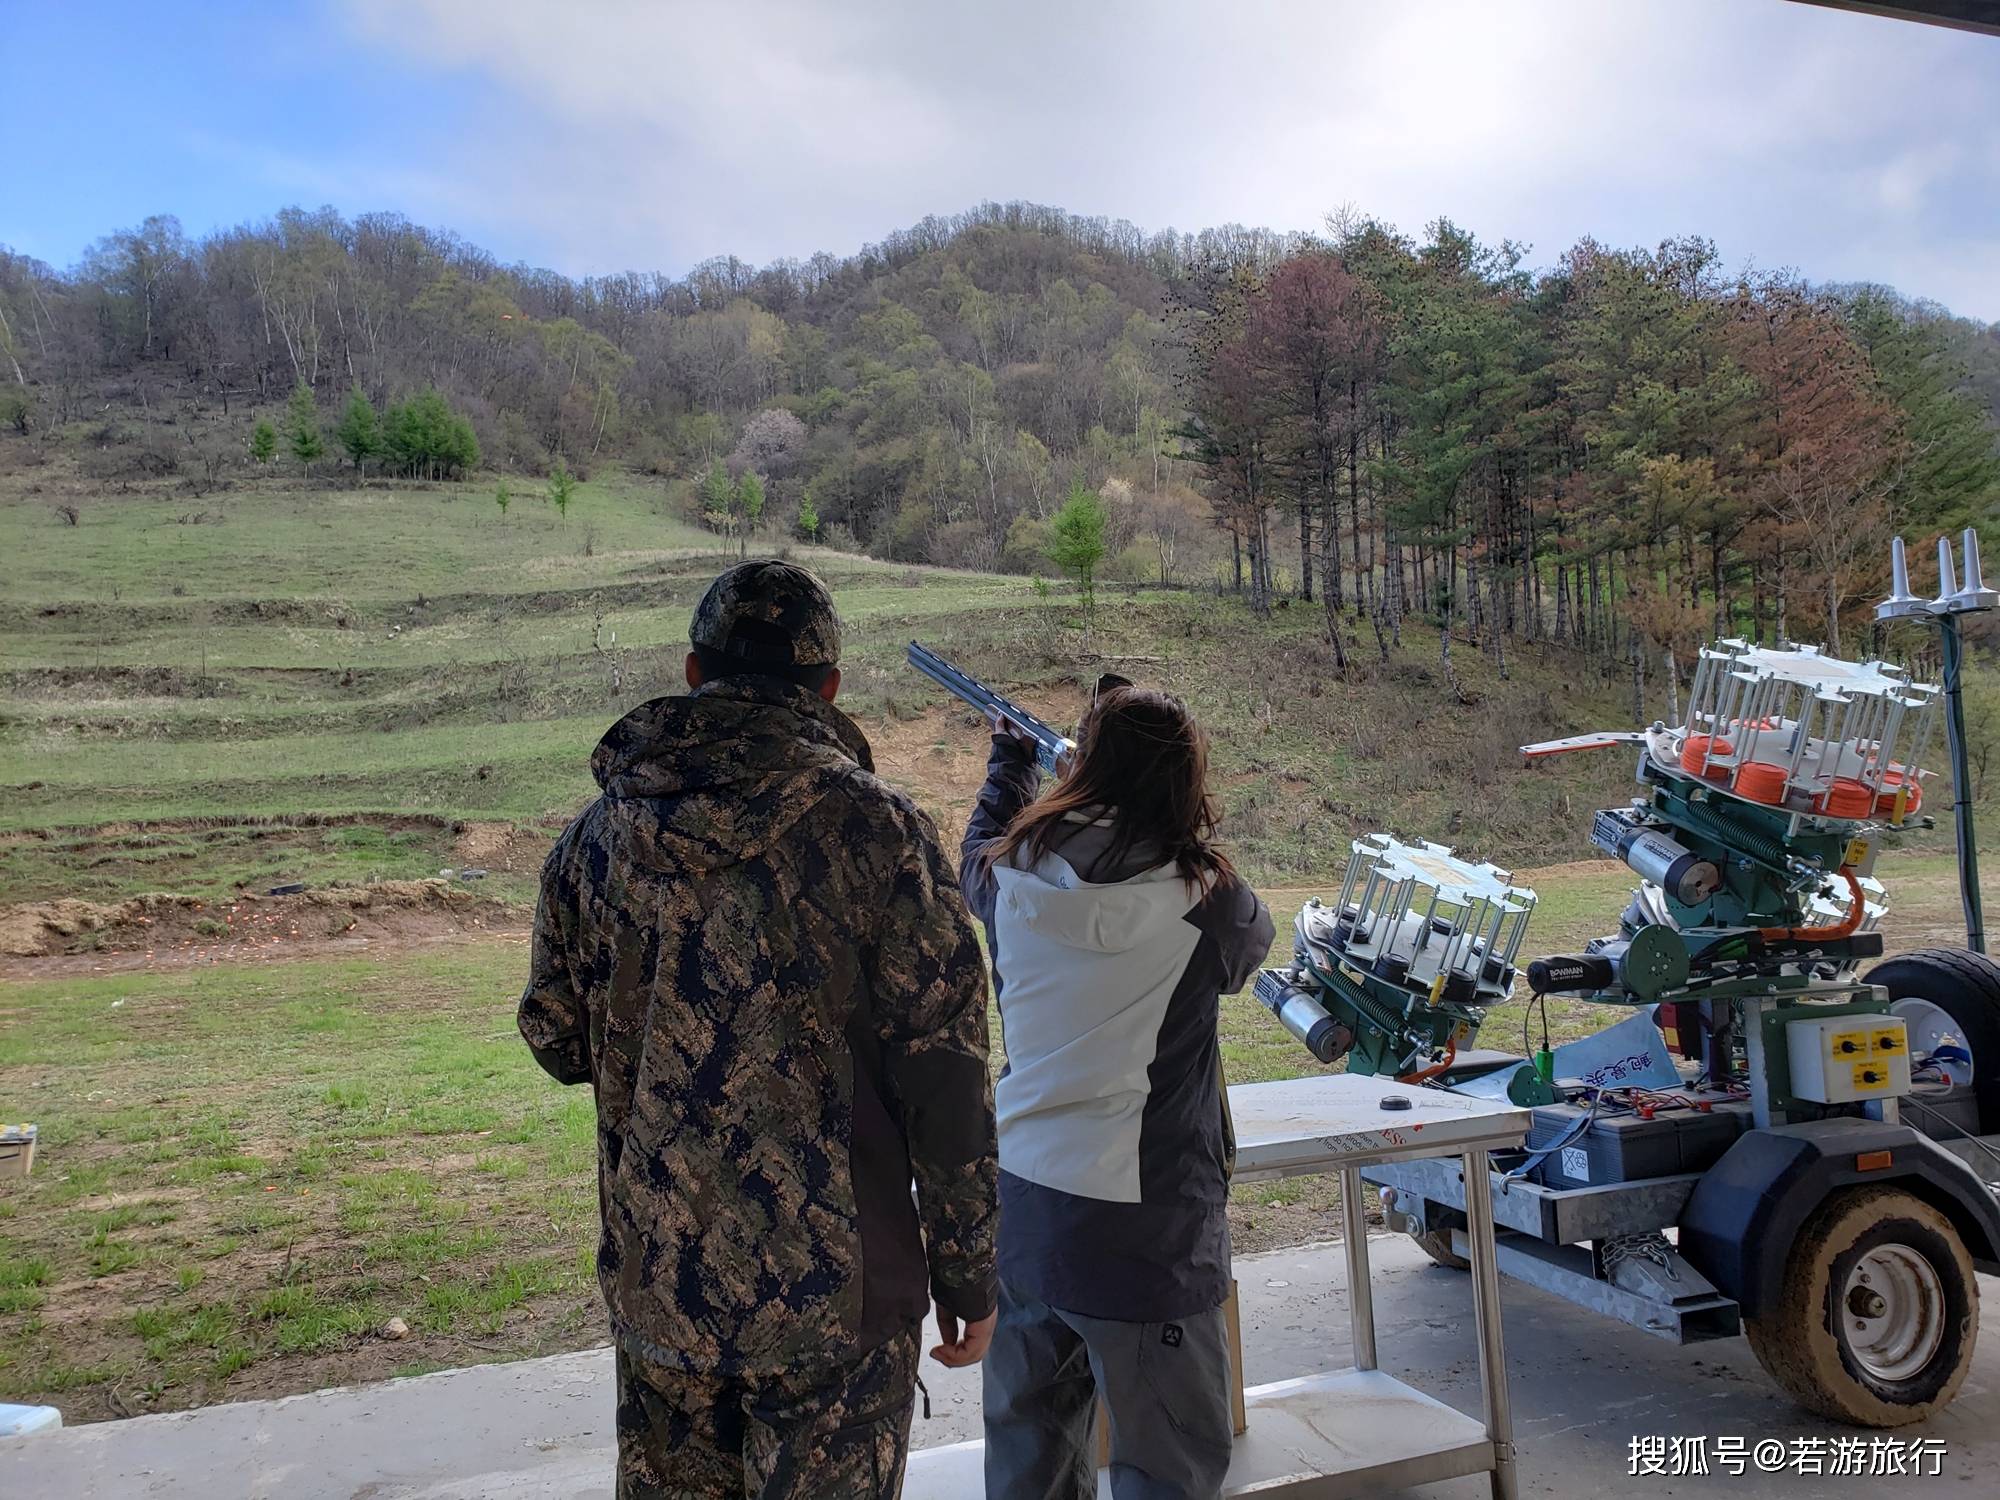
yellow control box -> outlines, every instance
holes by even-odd
[[[1856,1102],[1905,1094],[1912,1088],[1906,1024],[1899,1018],[1869,1015],[1792,1020],[1785,1026],[1790,1070],[1790,1093],[1798,1098],[1828,1104]]]

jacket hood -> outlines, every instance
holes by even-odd
[[[853,771],[873,771],[871,747],[852,719],[814,693],[778,679],[745,677],[707,683],[690,694],[656,698],[630,711],[605,734],[592,755],[591,769],[604,795],[603,812],[634,858],[650,867],[716,871],[759,856]]]
[[[1051,853],[1027,871],[1002,865],[995,869],[998,904],[1021,919],[1040,938],[1074,948],[1101,953],[1126,953],[1157,940],[1176,929],[1197,901],[1172,863],[1137,873],[1112,885],[1084,882],[1061,855]]]

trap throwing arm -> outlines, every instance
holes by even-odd
[[[1521,746],[1519,751],[1526,759],[1538,759],[1547,756],[1645,743],[1645,735],[1637,731],[1598,731],[1591,733]]]

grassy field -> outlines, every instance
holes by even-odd
[[[313,958],[0,984],[0,1069],[10,1113],[38,1119],[42,1155],[32,1178],[0,1186],[0,1393],[53,1402],[74,1422],[584,1346],[603,1338],[592,1264],[596,1218],[592,1106],[585,1091],[559,1089],[532,1064],[512,1025],[526,950],[519,934],[359,958]],[[1555,952],[1605,929],[1631,878],[1610,864],[1578,863],[1537,873],[1536,948]],[[1327,1235],[1337,1200],[1328,1182],[1302,1179],[1240,1189],[1232,1214],[1242,1248]],[[1224,1004],[1224,1063],[1233,1082],[1296,1076],[1319,1068],[1247,995]],[[1890,938],[1903,946],[1948,938],[1957,914],[1946,864],[1932,857],[1886,869],[1898,898]],[[1612,1017],[1593,1006],[1551,1005],[1558,1039],[1584,1034]],[[1513,1004],[1491,1012],[1483,1040],[1515,1046],[1523,1012]],[[1270,892],[1285,952],[1290,920],[1310,891],[1293,887]],[[407,1336],[384,1334],[400,1318]]]
[[[715,539],[667,513],[659,486],[617,473],[583,485],[566,521],[529,496],[502,515],[483,486],[292,489],[187,497],[105,497],[74,526],[0,482],[0,551],[33,564],[0,572],[0,902],[76,893],[78,866],[94,895],[144,890],[162,868],[195,880],[329,880],[417,874],[451,864],[454,822],[558,822],[590,795],[587,754],[610,718],[678,682],[688,611],[726,556]],[[1454,655],[1470,704],[1445,690],[1434,633],[1413,625],[1388,665],[1357,640],[1351,680],[1335,678],[1318,610],[1300,605],[1256,621],[1236,601],[1180,591],[1104,589],[1087,654],[1072,599],[1041,603],[1025,579],[916,568],[792,545],[830,580],[849,628],[846,703],[876,741],[886,773],[944,815],[971,796],[957,748],[977,736],[975,723],[902,665],[902,646],[915,635],[1068,723],[1100,657],[1127,658],[1130,674],[1175,685],[1211,727],[1232,845],[1258,876],[1321,875],[1357,829],[1386,827],[1464,845],[1503,862],[1544,863],[1584,853],[1582,812],[1620,793],[1627,771],[1616,755],[1523,771],[1513,748],[1525,740],[1626,721],[1630,689],[1557,647],[1515,648],[1504,682],[1491,660],[1463,647]],[[261,840],[252,859],[216,832],[303,814],[374,814],[385,834]],[[96,848],[105,825],[198,824],[205,842],[138,858]],[[186,826],[146,830],[184,840]]]
[[[519,940],[491,940],[368,960],[307,960],[0,985],[0,1068],[43,1126],[41,1169],[0,1198],[0,1388],[59,1402],[74,1421],[587,1344],[602,1335],[591,1262],[595,1228],[592,1115],[586,1093],[556,1088],[530,1061],[511,1024],[525,953]],[[1232,1078],[1290,1077],[1317,1066],[1245,996],[1228,1005],[1225,1052]],[[1248,1192],[1238,1224],[1254,1238],[1315,1221],[1331,1200],[1322,1185],[1290,1182]],[[1579,866],[1557,873],[1544,909],[1572,927],[1619,884],[1615,871]],[[1288,921],[1305,894],[1273,893],[1277,915]],[[407,1339],[382,1336],[392,1317],[408,1325]]]
[[[482,487],[285,489],[205,497],[105,497],[68,527],[46,506],[0,483],[0,551],[33,564],[0,573],[0,902],[171,889],[410,876],[449,866],[463,823],[557,824],[589,795],[587,752],[613,716],[677,684],[688,610],[726,556],[713,538],[666,514],[658,487],[616,474],[583,486],[566,522],[529,497],[502,516]],[[1514,652],[1509,681],[1473,651],[1456,653],[1471,704],[1454,701],[1436,668],[1436,635],[1412,626],[1390,665],[1357,648],[1352,680],[1335,679],[1317,611],[1299,607],[1255,621],[1234,601],[1189,592],[1104,590],[1087,654],[1072,599],[1041,603],[1025,579],[914,568],[796,546],[830,580],[849,628],[847,703],[876,742],[885,772],[945,816],[969,798],[978,771],[975,723],[902,665],[902,645],[916,635],[1067,723],[1100,656],[1130,658],[1128,672],[1174,684],[1212,727],[1230,840],[1251,870],[1272,877],[1322,873],[1356,829],[1389,826],[1534,863],[1581,853],[1578,812],[1615,793],[1625,770],[1610,757],[1525,775],[1512,748],[1526,739],[1625,719],[1624,688],[1551,647]],[[354,830],[276,837],[269,820],[331,814],[376,818],[378,839]]]
[[[229,966],[172,976],[148,973],[0,990],[0,1055],[12,1101],[33,1106],[47,1155],[33,1177],[0,1195],[0,1387],[56,1399],[76,1419],[279,1390],[588,1342],[600,1332],[585,1295],[595,1214],[593,1117],[587,1096],[544,1087],[513,1031],[509,990],[519,985],[519,946],[487,943],[400,956],[388,964],[351,961]],[[392,1315],[408,1322],[406,1342],[379,1336]],[[535,1317],[508,1318],[533,1302]]]
[[[71,528],[17,482],[0,477],[0,554],[29,561],[0,573],[0,915],[167,891],[205,902],[193,927],[217,952],[154,954],[86,929],[62,952],[0,958],[0,1117],[35,1119],[43,1139],[34,1177],[0,1184],[0,1398],[51,1399],[75,1422],[583,1345],[602,1337],[589,1260],[595,1219],[590,1102],[536,1071],[512,1029],[524,958],[519,927],[542,850],[591,790],[587,754],[612,718],[678,682],[688,611],[726,556],[715,540],[667,514],[657,485],[616,474],[583,485],[566,522],[528,497],[503,517],[484,487],[287,488],[206,496],[105,495]],[[1107,589],[1087,643],[1072,598],[1043,602],[1024,579],[898,565],[793,545],[832,584],[849,629],[844,700],[872,740],[879,769],[955,831],[984,770],[980,725],[902,665],[903,644],[917,636],[1062,724],[1105,661],[1182,692],[1211,729],[1229,845],[1287,927],[1300,902],[1326,888],[1355,832],[1386,826],[1540,872],[1532,947],[1554,952],[1610,926],[1630,876],[1582,857],[1589,810],[1624,797],[1630,770],[1619,755],[1524,769],[1520,742],[1627,721],[1630,690],[1555,647],[1515,649],[1507,676],[1470,648],[1453,653],[1468,703],[1445,690],[1435,634],[1414,626],[1386,665],[1361,641],[1349,680],[1336,678],[1317,610],[1296,605],[1259,622],[1233,601],[1191,592]],[[476,867],[501,933],[415,916],[367,949],[316,931],[242,942],[229,907],[276,884],[365,887]],[[1896,942],[1937,941],[1956,925],[1945,839],[1933,833],[1886,859]],[[1240,1244],[1284,1243],[1327,1231],[1332,1193],[1310,1179],[1245,1190],[1234,1210]],[[1225,1058],[1233,1080],[1291,1076],[1314,1065],[1246,996],[1225,1007]],[[1487,1040],[1512,1046],[1523,1017],[1510,1005],[1490,1017]],[[1550,1008],[1565,1036],[1604,1020],[1601,1011]]]

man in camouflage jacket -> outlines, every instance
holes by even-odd
[[[561,1083],[592,1083],[597,1101],[603,1231],[597,1264],[617,1343],[621,1497],[895,1497],[906,1456],[922,1316],[934,1301],[945,1342],[932,1355],[953,1366],[977,1361],[993,1326],[996,1171],[984,964],[952,871],[926,814],[874,776],[865,738],[837,708],[839,627],[830,596],[814,575],[786,563],[747,562],[720,575],[693,615],[687,695],[658,698],[630,712],[605,735],[591,761],[602,795],[562,834],[545,867],[519,1027],[541,1065]]]

